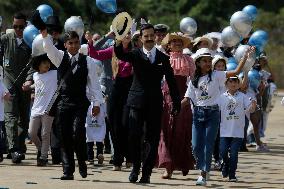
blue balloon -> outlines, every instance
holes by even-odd
[[[29,25],[24,29],[23,34],[23,38],[26,44],[31,48],[32,48],[32,43],[36,36],[40,33],[38,29],[33,25]]]
[[[257,8],[253,5],[248,5],[244,7],[242,11],[243,11],[249,15],[253,21],[256,19],[257,15]]]
[[[102,11],[106,13],[115,13],[117,9],[117,7],[116,0],[96,0],[96,4],[98,8]]]
[[[258,89],[259,86],[261,81],[261,77],[259,71],[258,71],[254,69],[253,69],[249,71],[248,74],[248,78],[250,87],[255,90]]]
[[[237,68],[238,64],[234,63],[227,63],[226,65],[227,71],[235,70]]]
[[[45,22],[46,22],[48,17],[53,15],[53,10],[51,6],[50,8],[50,6],[46,4],[41,4],[43,5],[38,6],[36,10],[38,10],[40,14],[41,19]]]
[[[262,30],[258,30],[254,32],[251,36],[248,42],[249,45],[254,46],[256,47],[258,51],[262,52],[268,40],[268,36],[267,32],[266,32]]]

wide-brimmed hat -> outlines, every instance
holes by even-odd
[[[174,39],[178,39],[182,40],[184,49],[185,47],[189,47],[188,46],[191,42],[192,41],[188,38],[179,33],[173,32],[175,33],[168,33],[164,39],[162,41],[162,45],[166,45],[170,43],[170,41],[172,41]]]
[[[213,69],[215,65],[219,60],[224,60],[226,66],[227,62],[228,64],[228,59],[225,57],[219,54],[216,54],[213,59],[212,61],[212,65]]]
[[[193,60],[195,61],[199,58],[202,57],[212,57],[211,51],[207,48],[200,48],[202,49],[198,49],[194,55],[192,55]]]
[[[154,28],[155,32],[165,32],[165,33],[169,31],[170,27],[165,24],[157,24],[153,26],[155,27]]]
[[[194,46],[196,46],[199,42],[203,41],[207,41],[209,46],[209,48],[211,48],[213,44],[213,40],[210,38],[206,36],[200,36],[202,37],[198,37],[194,39],[193,47]]]
[[[121,12],[113,19],[112,24],[112,29],[115,35],[117,40],[121,40],[127,35],[131,28],[133,22],[131,16],[126,12]]]
[[[61,33],[63,29],[63,28],[60,23],[59,17],[57,16],[50,16],[47,18],[46,25],[49,30],[53,30],[57,31]]]

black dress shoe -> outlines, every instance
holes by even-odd
[[[87,176],[87,166],[85,162],[85,161],[77,163],[79,164],[79,172],[82,178],[86,178]]]
[[[6,159],[12,159],[11,153],[9,152],[6,157]]]
[[[143,174],[139,182],[140,183],[150,183],[150,176],[146,175],[148,176],[143,176]]]
[[[0,162],[2,162],[4,158],[3,159],[3,155],[4,154],[0,153]]]
[[[62,175],[60,179],[63,180],[74,180],[74,176],[72,175],[63,174],[63,177]]]
[[[19,162],[20,164],[22,159],[21,158],[21,154],[17,152],[13,152],[11,153],[12,161],[12,162],[18,164]]]
[[[138,174],[139,175],[137,171],[132,170],[129,176],[129,180],[132,184],[133,183],[137,182],[138,178]]]

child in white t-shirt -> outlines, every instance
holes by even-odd
[[[98,165],[102,165],[104,160],[103,151],[104,146],[103,142],[105,138],[106,132],[106,124],[105,120],[107,115],[106,110],[106,100],[104,100],[104,103],[100,105],[100,113],[96,116],[92,116],[92,110],[93,104],[90,105],[86,119],[85,127],[86,127],[87,150],[88,160],[89,163],[92,164],[94,163],[94,152],[93,148],[94,146],[94,142],[96,142],[97,152],[96,158],[98,159]],[[103,96],[105,99],[105,87],[101,85]]]
[[[5,150],[5,140],[3,128],[4,126],[4,100],[6,100],[6,101],[10,99],[10,94],[8,90],[5,86],[3,82],[3,69],[1,65],[0,68],[0,162],[4,161],[3,160],[3,154]]]
[[[255,48],[253,47],[247,51],[235,70],[227,71],[212,71],[212,56],[209,49],[205,48],[202,48],[197,51],[193,58],[195,62],[196,66],[196,70],[194,76],[191,80],[188,87],[186,92],[185,97],[182,101],[182,107],[190,102],[194,103],[194,109],[192,131],[192,147],[194,156],[196,160],[196,168],[201,171],[200,175],[197,180],[196,185],[207,185],[206,177],[208,177],[211,166],[212,156],[214,145],[218,130],[220,115],[219,108],[217,102],[217,100],[220,95],[220,86],[223,86],[227,78],[239,74],[245,63],[248,57],[254,52]]]
[[[46,166],[48,161],[47,156],[48,158],[48,151],[50,144],[50,134],[54,117],[50,116],[51,115],[46,114],[46,110],[57,88],[57,70],[49,70],[51,63],[46,54],[34,57],[33,67],[37,72],[33,73],[33,78],[35,89],[35,93],[34,102],[32,107],[31,112],[29,127],[28,131],[32,141],[33,141],[36,146],[38,151],[37,156],[37,166]],[[38,131],[41,127],[41,141],[38,136]]]
[[[240,86],[240,81],[238,77],[231,77],[226,80],[227,91],[221,95],[217,101],[221,112],[220,135],[220,154],[223,161],[222,172],[223,179],[229,177],[230,182],[237,182],[236,173],[238,158],[238,152],[242,144],[244,136],[245,116],[245,112],[248,111],[253,112],[256,107],[256,100],[250,101],[249,97],[244,94],[238,90]]]

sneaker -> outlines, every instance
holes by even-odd
[[[235,175],[234,177],[230,177],[229,180],[229,182],[237,182],[238,181]]]
[[[216,161],[214,165],[214,170],[220,171],[221,169],[221,162],[220,161]]]
[[[121,171],[121,166],[113,166],[113,169],[111,170],[116,171]]]
[[[97,157],[98,160],[98,164],[101,165],[103,164],[104,158],[103,154],[99,154]]]
[[[270,151],[267,146],[266,146],[262,144],[263,145],[258,146],[257,144],[256,149],[256,151],[259,152],[269,152]]]
[[[252,142],[247,145],[249,147],[253,147],[257,145],[255,142]]]
[[[89,159],[88,162],[89,165],[94,165],[94,159]]]
[[[202,186],[206,186],[207,182],[206,184],[206,178],[204,178],[201,176],[199,176],[196,182],[196,185]]]

